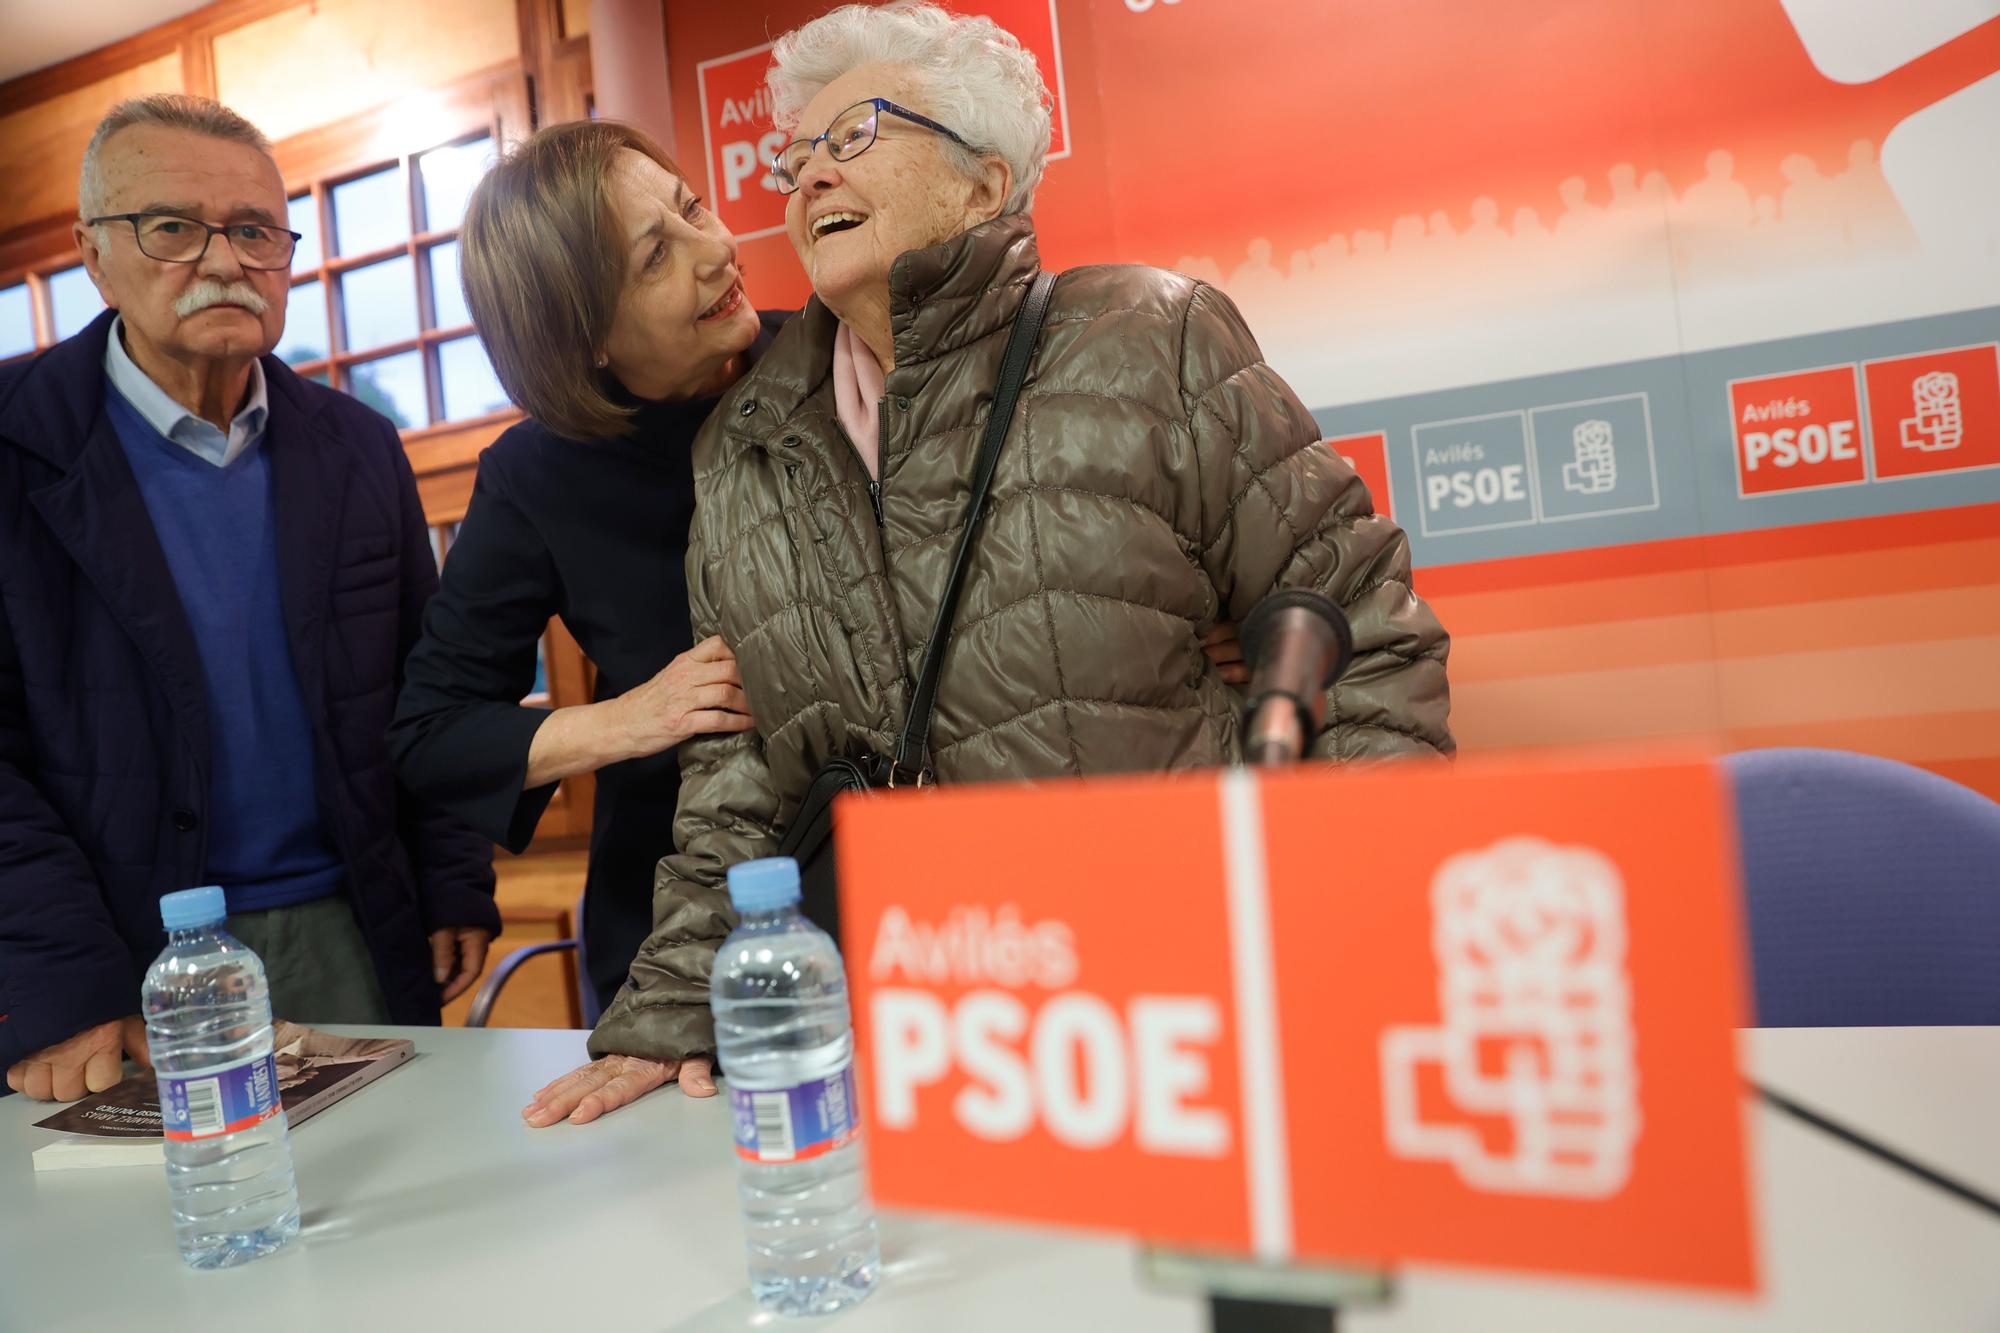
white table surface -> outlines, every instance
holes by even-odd
[[[2000,1198],[2000,1028],[1941,1028],[1768,1030],[1744,1032],[1746,1064],[1764,1086],[1992,1197]]]
[[[184,1270],[174,1250],[163,1176],[157,1165],[34,1174],[28,1153],[47,1136],[31,1126],[50,1109],[19,1097],[0,1099],[0,1333],[235,1326],[300,1330],[742,1330],[788,1323],[760,1313],[747,1295],[726,1102],[664,1090],[591,1126],[527,1130],[517,1116],[530,1091],[582,1059],[584,1033],[521,1030],[365,1029],[414,1037],[420,1056],[297,1130],[293,1138],[303,1209],[302,1242],[267,1260],[217,1274]],[[1749,1301],[1642,1287],[1418,1268],[1405,1271],[1392,1307],[1344,1312],[1342,1330],[1416,1333],[1420,1330],[2000,1330],[2000,1222],[1773,1110],[1745,1102],[1757,1149],[1755,1176],[1765,1293]],[[883,1218],[885,1285],[855,1311],[803,1325],[851,1330],[1020,1330],[1151,1330],[1197,1332],[1207,1325],[1198,1299],[1143,1289],[1136,1279],[1137,1248],[1120,1240],[891,1214]],[[2000,1143],[2000,1029],[1745,1033],[1745,1065],[1786,1093],[1990,1188]]]

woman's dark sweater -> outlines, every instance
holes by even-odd
[[[472,499],[424,617],[422,638],[409,657],[389,740],[404,786],[517,853],[528,845],[556,784],[523,791],[530,743],[549,711],[517,703],[534,685],[537,643],[549,619],[559,617],[597,668],[596,700],[611,698],[643,683],[692,646],[684,566],[694,495],[690,447],[716,400],[643,405],[629,435],[580,443],[559,437],[531,419],[510,428],[480,457]],[[584,941],[589,978],[603,1004],[614,994],[650,927],[654,863],[672,851],[679,778],[676,754],[670,751],[598,770],[586,893]],[[753,365],[791,312],[767,313],[748,358]]]

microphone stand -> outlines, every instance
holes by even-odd
[[[1393,1278],[1385,1272],[1294,1264],[1274,1265],[1243,1258],[1227,1257],[1148,1247],[1141,1252],[1141,1276],[1156,1289],[1201,1295],[1207,1299],[1212,1333],[1335,1333],[1340,1307],[1387,1305],[1394,1297]]]
[[[1385,1305],[1394,1298],[1393,1276],[1375,1270],[1266,1265],[1244,1260],[1204,1259],[1154,1252],[1148,1256],[1156,1281],[1170,1276],[1174,1264],[1182,1265],[1207,1294],[1211,1333],[1336,1333],[1341,1306]],[[1291,699],[1274,695],[1261,701],[1253,713],[1247,734],[1260,740],[1245,752],[1243,767],[1284,769],[1302,761],[1315,737],[1306,731],[1312,719]]]
[[[1303,761],[1326,722],[1326,694],[1353,660],[1353,633],[1341,608],[1323,595],[1308,589],[1286,589],[1268,595],[1246,615],[1241,627],[1245,660],[1253,667],[1241,745],[1245,767],[1284,768]],[[1142,1273],[1156,1287],[1200,1294],[1208,1300],[1212,1333],[1334,1333],[1339,1306],[1386,1304],[1393,1296],[1391,1275],[1377,1270],[1281,1263],[1149,1248],[1142,1251]]]

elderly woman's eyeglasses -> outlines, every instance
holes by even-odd
[[[217,227],[179,214],[153,213],[131,213],[87,218],[86,226],[122,221],[132,224],[140,252],[162,262],[193,264],[200,261],[215,235],[225,236],[242,268],[262,270],[288,270],[300,233],[262,223],[240,223]]]
[[[770,170],[772,181],[780,194],[789,195],[799,190],[800,177],[818,145],[827,142],[830,155],[837,162],[848,161],[865,151],[876,142],[880,113],[886,112],[936,132],[971,151],[973,146],[946,126],[879,96],[859,102],[839,113],[825,132],[813,138],[795,140],[773,157]]]

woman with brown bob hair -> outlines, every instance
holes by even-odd
[[[407,667],[390,742],[401,782],[515,853],[524,850],[558,781],[574,774],[597,773],[584,927],[586,966],[600,1006],[615,993],[650,926],[654,863],[670,852],[680,773],[673,748],[692,735],[751,727],[734,657],[719,638],[692,641],[683,564],[695,494],[689,447],[719,395],[757,361],[785,315],[758,316],[742,288],[735,240],[656,141],[612,121],[551,126],[514,148],[473,192],[461,235],[463,281],[473,316],[503,386],[528,415],[481,454],[472,498]],[[552,710],[520,705],[536,681],[538,643],[550,618],[559,616],[597,668],[595,702]]]

